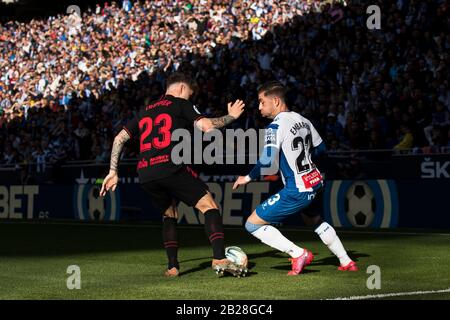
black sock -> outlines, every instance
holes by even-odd
[[[222,217],[218,209],[211,209],[204,213],[205,219],[205,230],[213,249],[213,259],[224,259],[225,257],[224,235],[222,221]]]
[[[324,221],[322,217],[320,217],[316,223],[312,226],[313,230],[316,230]]]
[[[177,258],[178,249],[177,226],[177,218],[171,218],[165,217],[163,221],[163,235],[164,247],[165,247],[168,259],[168,269],[175,267],[179,270],[179,264]]]

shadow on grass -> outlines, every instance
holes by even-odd
[[[288,261],[288,256],[278,251],[274,250],[270,250],[270,251],[263,252],[256,254],[250,254],[248,255],[249,261],[251,260],[270,257],[279,259],[283,261]],[[286,265],[272,266],[271,269],[281,270],[285,270],[287,271],[291,270],[291,266],[290,263],[286,263]],[[319,270],[309,270],[305,269],[302,273],[306,274],[308,273],[312,273],[319,272]]]
[[[12,223],[4,224],[0,223],[0,243],[8,243],[9,245],[0,246],[0,256],[4,257],[25,256],[63,256],[77,254],[89,254],[96,253],[164,250],[162,242],[162,227],[158,225],[131,226],[123,228],[119,226],[102,226],[75,224],[71,225],[59,224],[36,224]],[[206,236],[203,228],[187,227],[179,230],[179,241],[183,249],[196,248],[209,248],[210,244]],[[255,240],[244,230],[237,229],[227,230],[227,239],[229,243],[238,243],[239,245],[254,244]]]
[[[269,250],[271,251],[267,251],[259,253],[253,254],[249,254],[247,255],[249,260],[250,261],[255,259],[271,257],[277,258],[281,258],[286,257],[284,254],[276,250]]]
[[[0,243],[9,244],[0,246],[0,257],[6,257],[29,256],[34,257],[57,256],[64,256],[78,254],[83,254],[142,251],[147,255],[157,250],[160,254],[163,250],[160,225],[134,226],[123,228],[119,226],[97,226],[53,224],[0,224]],[[182,250],[196,248],[210,250],[210,245],[204,232],[203,228],[196,227],[179,229],[179,240],[182,245]],[[400,241],[404,242],[418,237],[410,235],[394,235],[384,236],[383,233],[377,234],[372,233],[368,234],[362,233],[348,236],[346,240],[351,237],[363,243],[371,242]],[[229,229],[226,234],[227,242],[236,244],[246,251],[247,246],[259,245],[261,243],[242,229]],[[314,233],[301,230],[292,234],[292,240],[301,243],[305,241],[319,241]],[[265,252],[248,254],[249,261],[267,257],[280,258],[286,258],[286,255],[275,250],[270,250]],[[338,260],[331,255],[315,261],[312,265],[338,265]],[[350,251],[349,256],[356,261],[362,257],[370,257],[366,253]],[[195,258],[200,260],[205,258]]]
[[[287,272],[288,271],[292,270],[290,263],[285,265],[271,267],[271,269],[282,270]],[[302,270],[301,274],[316,273],[321,271],[318,270],[313,270],[305,268],[305,269]]]
[[[256,263],[252,261],[262,258],[273,257],[271,258],[288,259],[285,255],[275,250],[267,251],[255,254],[248,254],[249,263],[248,266],[249,270],[253,269],[256,265]],[[315,255],[315,259],[310,266],[312,267],[317,266],[331,265],[332,266],[339,266],[339,260],[334,256],[328,256],[317,260],[317,253],[312,253]],[[211,268],[211,261],[200,263],[198,267],[192,268],[181,272],[180,276],[205,270]],[[358,262],[360,258],[365,258],[371,255],[367,254],[354,251],[347,251],[352,260]],[[282,270],[287,271],[291,270],[291,266],[288,262],[284,265],[280,265],[271,267],[271,269]],[[189,262],[200,260],[210,259],[210,257],[203,257],[199,258],[191,259],[180,261],[180,264],[184,263]],[[321,272],[319,270],[303,269],[302,274]],[[250,271],[246,276],[256,275],[257,272]]]
[[[311,265],[312,266],[321,266],[326,265],[339,266],[339,262],[338,258],[333,255],[330,255],[326,257],[319,259],[318,260],[316,255],[315,254],[315,258]],[[354,251],[347,251],[347,252],[349,256],[353,261],[358,262],[360,258],[366,258],[371,256],[371,255]]]
[[[339,262],[338,258],[331,254],[329,256],[319,259],[317,253],[313,252],[315,258],[311,265],[312,267],[317,266],[323,266],[328,265],[335,266],[339,266]],[[274,258],[287,259],[286,255],[275,250],[268,251],[255,254],[248,254],[249,261],[252,261],[256,259],[270,257]],[[368,254],[355,251],[347,251],[348,255],[353,261],[358,262],[362,258],[366,258],[371,256]],[[286,265],[271,267],[272,269],[285,270],[290,270],[291,268],[290,264],[287,263]],[[317,270],[312,270],[306,269],[301,273],[309,273],[320,272]]]

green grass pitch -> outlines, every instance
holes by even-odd
[[[272,299],[324,299],[409,292],[441,290],[450,288],[450,234],[382,232],[349,232],[344,230],[338,233],[351,258],[357,261],[360,269],[357,273],[337,272],[337,260],[310,229],[280,229],[284,234],[299,245],[310,249],[315,255],[315,261],[300,275],[292,278],[286,275],[290,267],[287,257],[254,239],[241,228],[226,228],[226,244],[240,246],[248,254],[250,265],[250,274],[247,278],[219,277],[210,268],[211,250],[202,227],[183,227],[179,229],[181,274],[179,278],[166,278],[162,275],[166,267],[166,256],[162,247],[161,226],[147,225],[117,226],[113,225],[0,223],[0,299],[192,299],[197,300]],[[67,267],[75,264],[81,269],[81,290],[67,290]],[[371,275],[366,272],[369,265],[378,265],[381,271],[381,290],[369,290],[365,284]],[[389,297],[389,299],[450,299],[450,292],[430,294],[416,294],[408,296]]]

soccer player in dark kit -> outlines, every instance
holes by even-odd
[[[219,273],[227,272],[235,276],[239,276],[248,271],[225,258],[224,233],[221,214],[206,184],[194,175],[190,168],[183,164],[174,164],[171,158],[171,152],[176,143],[171,141],[172,133],[177,129],[183,129],[195,126],[204,132],[224,127],[234,121],[243,113],[245,104],[240,99],[228,104],[228,115],[217,118],[207,118],[201,115],[197,108],[189,100],[193,93],[194,81],[182,73],[177,73],[168,78],[166,85],[166,94],[159,100],[153,102],[138,112],[134,119],[127,123],[115,138],[112,149],[109,174],[104,180],[100,194],[104,196],[107,191],[116,189],[118,181],[118,162],[124,144],[133,137],[138,136],[140,143],[140,153],[138,167],[138,173],[141,186],[150,195],[154,205],[163,214],[163,237],[168,259],[168,269],[165,276],[178,276],[180,268],[177,258],[178,249],[177,230],[177,201],[182,201],[200,211],[205,216],[205,229],[213,250],[212,268]]]

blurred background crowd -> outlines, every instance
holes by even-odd
[[[101,163],[108,162],[114,136],[139,108],[162,96],[165,80],[169,74],[178,71],[190,73],[198,82],[198,89],[193,100],[208,117],[225,115],[227,102],[239,98],[246,102],[246,113],[231,127],[244,129],[265,127],[266,123],[259,115],[256,87],[267,80],[277,79],[288,87],[288,105],[312,121],[323,137],[330,151],[390,149],[400,152],[437,153],[450,151],[450,101],[449,78],[450,26],[448,2],[444,0],[402,0],[352,1],[248,0],[224,1],[202,0],[179,1],[175,0],[137,1],[126,0],[96,5],[82,12],[81,16],[64,14],[27,22],[8,21],[0,23],[0,166],[35,163],[37,172],[44,171],[47,165],[73,160],[89,160]],[[366,7],[371,4],[378,4],[382,11],[381,30],[368,30]],[[126,146],[124,157],[135,157],[137,149]]]

